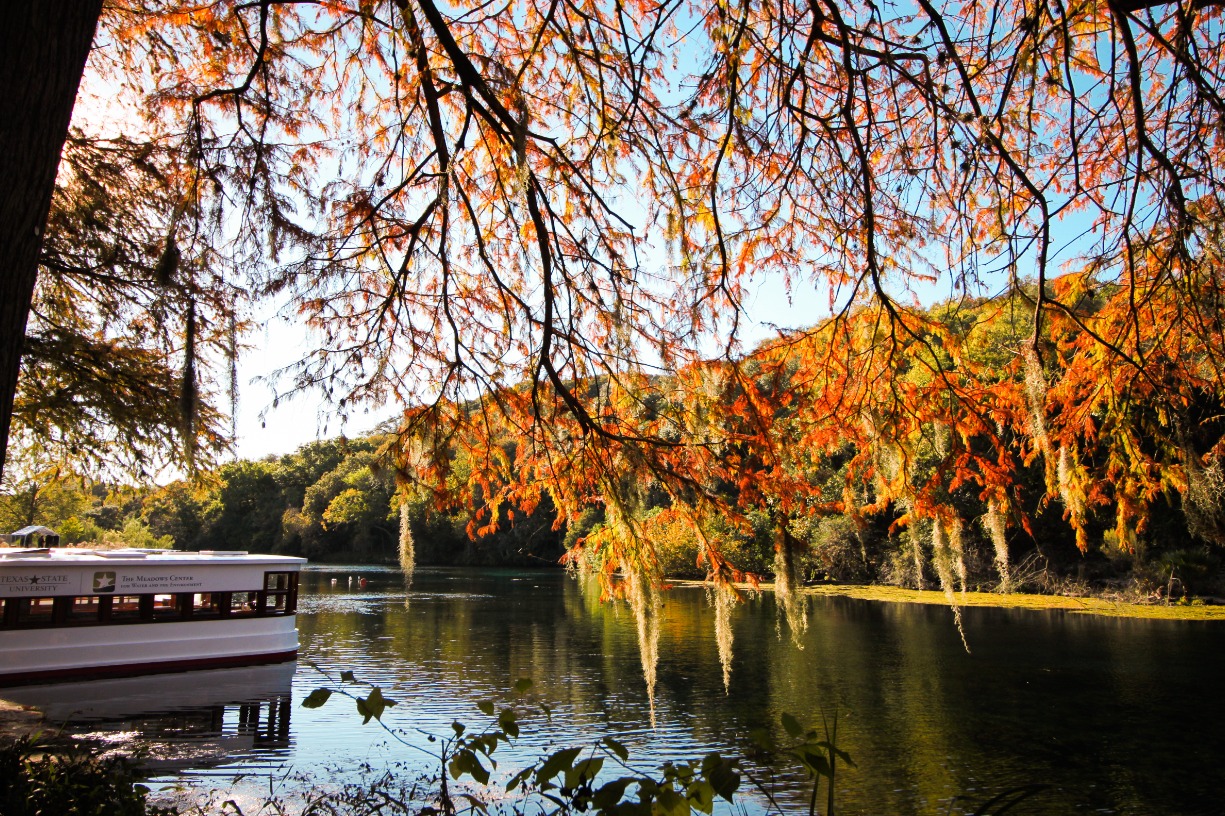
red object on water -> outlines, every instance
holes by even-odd
[[[359,579],[359,588],[364,589],[367,587],[367,580],[364,576]]]

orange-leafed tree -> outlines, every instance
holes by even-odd
[[[998,523],[1022,523],[1015,490],[1018,468],[1037,464],[1078,532],[1097,503],[1115,501],[1126,524],[1140,523],[1162,466],[1212,529],[1218,452],[1195,418],[1220,395],[1218,232],[1221,188],[1221,13],[1216,3],[919,1],[912,5],[742,0],[726,3],[529,0],[469,8],[416,0],[292,3],[229,0],[200,7],[170,0],[104,8],[90,71],[148,111],[141,129],[181,152],[186,168],[171,225],[180,235],[214,212],[239,246],[267,254],[260,290],[288,298],[319,333],[289,387],[324,389],[344,412],[390,399],[422,407],[406,414],[402,455],[440,489],[529,504],[549,490],[564,520],[597,496],[620,514],[625,558],[650,567],[627,476],[652,482],[702,530],[702,518],[748,500],[769,507],[785,562],[790,520],[802,512],[861,512],[887,501],[901,509],[901,529],[917,521],[947,565],[961,520],[950,508],[954,493],[973,488]],[[739,345],[751,287],[772,277],[828,296],[820,343],[784,336],[749,368]],[[994,367],[973,360],[955,303],[939,321],[919,307],[937,294],[975,304],[1024,302],[1030,329]],[[803,474],[837,446],[855,451],[844,498],[806,495]],[[461,485],[449,477],[450,442],[462,439],[483,467]],[[678,372],[669,391],[643,385],[658,371]],[[1136,448],[1128,426],[1167,441]],[[1086,457],[1090,445],[1104,445],[1118,455]],[[731,575],[711,546],[714,574]],[[1082,289],[1103,298],[1087,311]],[[937,465],[914,467],[918,451]]]

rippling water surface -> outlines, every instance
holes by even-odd
[[[397,744],[373,724],[362,727],[351,702],[334,696],[322,709],[304,709],[299,702],[330,675],[349,670],[399,702],[384,717],[409,743],[431,750],[426,734],[448,734],[453,719],[479,725],[478,700],[506,700],[516,679],[532,678],[534,695],[552,708],[552,717],[528,720],[516,747],[498,755],[503,779],[550,747],[590,742],[607,733],[624,742],[642,767],[717,751],[743,753],[750,730],[767,727],[782,738],[778,716],[788,711],[807,723],[839,715],[838,741],[858,765],[838,774],[839,813],[893,814],[963,812],[1008,788],[1033,784],[1048,786],[1011,813],[1225,813],[1225,708],[1219,697],[1225,670],[1225,625],[1196,622],[1135,621],[1020,610],[964,609],[968,655],[946,608],[813,598],[802,650],[779,632],[772,596],[753,597],[731,613],[735,640],[731,685],[725,692],[706,592],[686,587],[665,592],[654,728],[639,661],[636,627],[628,608],[585,597],[575,581],[555,571],[419,570],[407,595],[398,572],[377,568],[312,567],[305,575],[298,619],[303,649],[296,668],[285,666],[23,690],[23,701],[40,702],[80,731],[105,740],[147,739],[160,782],[235,789],[248,795],[287,790],[301,777],[325,784],[359,778],[364,767],[403,761],[408,775],[427,766],[422,752]],[[796,769],[782,757],[754,756],[761,775],[774,777],[788,809],[807,812]]]

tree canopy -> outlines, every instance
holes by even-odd
[[[487,531],[510,505],[529,512],[548,496],[564,522],[596,503],[609,511],[608,564],[650,578],[655,558],[634,491],[649,482],[701,540],[710,574],[724,582],[739,572],[704,532],[715,516],[745,525],[748,504],[768,511],[782,575],[789,573],[799,517],[818,512],[862,519],[887,506],[951,584],[961,527],[981,515],[993,530],[1026,528],[1042,506],[1058,501],[1083,548],[1101,529],[1093,514],[1109,505],[1113,539],[1131,547],[1157,501],[1182,503],[1203,540],[1221,541],[1221,282],[1222,18],[1215,2],[941,2],[518,0],[454,8],[423,0],[292,3],[234,0],[198,6],[169,0],[104,8],[88,72],[146,110],[141,137],[178,157],[165,217],[167,236],[210,236],[183,250],[187,265],[222,243],[262,294],[288,298],[321,338],[298,367],[291,388],[320,387],[343,412],[390,400],[408,406],[394,454],[404,488],[490,508],[472,532]],[[820,292],[829,314],[751,354],[739,344],[747,297],[763,279]],[[806,470],[836,466],[846,471],[840,496],[810,491]],[[1044,473],[1040,498],[1022,490],[1027,467]],[[461,481],[452,470],[457,444],[473,466]]]
[[[66,143],[40,257],[40,274],[26,331],[21,377],[13,411],[16,434],[78,464],[144,479],[169,464],[194,465],[197,452],[206,460],[228,440],[229,432],[219,405],[224,390],[236,357],[239,331],[237,310],[244,299],[226,280],[226,258],[203,242],[185,244],[203,250],[190,269],[179,264],[179,240],[167,233],[167,222],[179,197],[173,190],[174,157],[156,145],[121,137],[105,140],[73,130]]]

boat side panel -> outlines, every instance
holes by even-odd
[[[103,676],[142,670],[156,672],[213,666],[253,664],[291,659],[296,655],[298,641],[294,615],[283,615],[233,620],[177,622],[103,626],[25,629],[0,632],[0,652],[5,658],[0,668],[0,684],[19,682],[43,682],[84,674]]]

